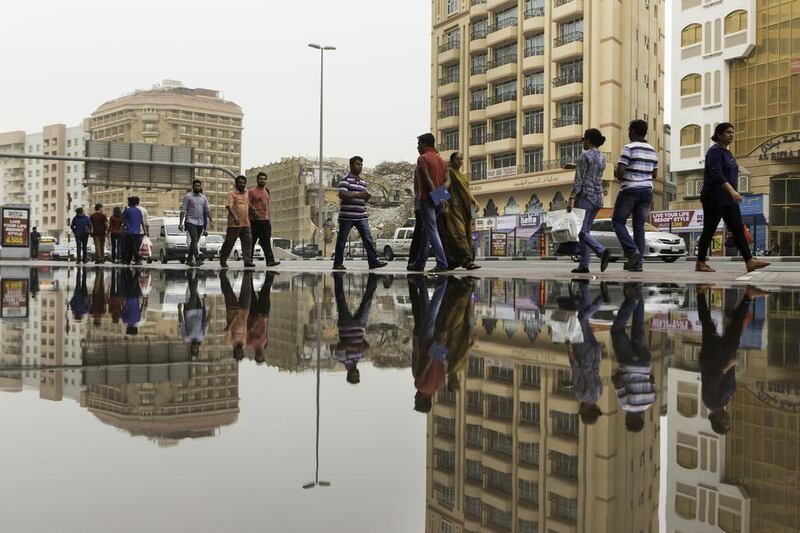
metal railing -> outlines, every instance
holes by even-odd
[[[439,79],[439,85],[446,85],[452,83],[456,83],[460,81],[460,75],[455,75],[453,76],[447,76]]]
[[[513,53],[499,58],[493,59],[487,63],[487,68],[490,69],[496,68],[505,65],[517,62],[517,54]]]
[[[553,78],[552,82],[554,87],[559,87],[573,83],[583,83],[583,74],[582,70],[577,72],[572,72]]]
[[[439,51],[440,53],[454,49],[460,48],[460,39],[453,39],[439,46]]]
[[[525,123],[523,130],[525,135],[532,134],[543,134],[543,121],[542,121],[530,124]]]
[[[554,47],[557,47],[578,41],[583,41],[583,31],[574,31],[562,35],[554,39],[553,44]]]
[[[530,8],[525,10],[524,14],[524,18],[526,19],[544,16],[544,11],[545,11],[544,7],[536,7]]]
[[[490,34],[503,29],[510,27],[517,26],[518,22],[517,17],[513,17],[503,21],[489,26],[488,29],[488,33]]]
[[[485,98],[470,101],[470,110],[479,110],[484,109],[487,107],[487,103],[489,99],[488,97],[483,97]]]
[[[563,127],[571,125],[579,125],[583,123],[583,119],[582,115],[576,115],[569,115],[558,117],[553,119],[553,128]]]
[[[517,98],[517,91],[515,90],[500,95],[496,95],[493,97],[487,97],[487,107],[492,105],[510,101],[515,101]]]
[[[545,50],[543,45],[531,46],[525,47],[524,52],[524,57],[540,56],[544,55]]]
[[[488,34],[488,27],[486,28],[474,28],[471,33],[471,40],[485,39]]]
[[[575,1],[573,0],[554,0],[554,7],[560,7],[566,4]]]
[[[487,4],[488,0],[471,0],[471,4],[469,5],[473,6]]]
[[[543,94],[544,92],[544,84],[526,84],[524,88],[524,96]]]
[[[517,134],[516,129],[515,130],[487,133],[486,138],[486,142],[497,141],[507,139],[511,139],[516,138]]]
[[[454,107],[452,108],[447,108],[443,110],[438,112],[438,118],[442,119],[459,115],[459,109],[458,107]]]
[[[485,144],[487,136],[486,134],[472,136],[470,136],[470,146],[481,145]]]
[[[471,68],[471,75],[478,75],[485,74],[487,71],[487,64],[485,63],[481,65],[473,65]]]

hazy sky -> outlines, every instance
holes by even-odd
[[[0,85],[0,131],[14,130],[37,131],[46,123],[76,124],[104,102],[168,78],[183,81],[186,86],[218,89],[244,110],[243,165],[247,167],[276,160],[284,155],[318,155],[319,121],[319,52],[306,47],[309,42],[336,45],[338,50],[326,53],[325,155],[363,155],[370,166],[382,160],[412,160],[416,153],[416,136],[430,128],[430,0],[393,1],[381,0],[228,1],[190,0],[115,2],[96,0],[46,0],[37,2],[16,2],[4,5],[0,25],[0,47],[4,52],[4,75]]]

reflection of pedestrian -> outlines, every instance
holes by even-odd
[[[641,284],[626,283],[624,287],[625,299],[617,314],[611,329],[612,341],[617,361],[617,369],[612,377],[620,407],[626,414],[626,428],[632,432],[640,432],[644,426],[644,413],[656,400],[656,391],[651,366],[651,355],[644,330],[644,301]],[[626,331],[627,321],[633,315],[630,337]]]
[[[123,302],[123,290],[121,278],[122,276],[122,270],[118,269],[113,269],[111,272],[111,286],[109,291],[108,306],[108,310],[114,324],[119,323],[122,314]]]
[[[720,336],[713,320],[707,303],[705,291],[706,287],[697,286],[698,311],[702,326],[702,343],[699,358],[701,373],[701,389],[703,403],[709,411],[708,418],[714,431],[719,434],[727,434],[731,427],[730,416],[726,409],[736,389],[736,377],[735,368],[737,361],[737,352],[751,302],[755,298],[764,294],[751,287],[747,288],[742,299],[732,315],[724,334]]]
[[[252,272],[245,271],[240,290],[238,300],[225,271],[220,271],[219,276],[220,283],[224,298],[226,310],[226,340],[233,349],[233,357],[237,360],[242,360],[244,356],[244,346],[247,340],[247,324],[249,315],[252,290]]]
[[[435,338],[440,339],[447,352],[447,387],[449,391],[459,390],[460,382],[458,374],[465,365],[471,348],[476,340],[473,335],[474,307],[471,297],[474,289],[473,282],[470,278],[458,278],[450,276],[448,280],[441,308],[440,315],[437,319]]]
[[[179,304],[178,313],[179,330],[185,342],[190,343],[190,354],[193,358],[199,355],[201,345],[207,336],[209,325],[209,319],[204,300],[198,295],[198,275],[196,271],[187,271],[188,287],[188,295],[185,304]]]
[[[86,284],[86,270],[83,268],[78,268],[76,272],[76,283],[74,288],[73,295],[70,301],[70,306],[75,320],[80,321],[89,311],[90,304],[88,290]]]
[[[140,270],[125,269],[122,274],[123,285],[124,289],[124,302],[121,319],[126,325],[126,335],[138,335],[138,326],[142,321],[143,314],[146,307],[146,300],[142,295],[141,287],[139,282]]]
[[[31,231],[29,240],[30,248],[30,256],[34,259],[38,259],[41,234],[37,231],[37,227],[35,225]]]
[[[267,272],[262,286],[257,295],[252,285],[252,277],[251,282],[250,290],[254,297],[251,303],[250,312],[248,319],[247,346],[254,349],[254,356],[256,363],[260,364],[265,362],[265,356],[264,352],[268,344],[268,328],[269,316],[271,305],[271,290],[275,275],[273,272]]]
[[[349,310],[343,284],[343,273],[334,273],[335,294],[338,316],[337,321],[339,340],[335,350],[335,357],[345,366],[347,373],[347,381],[352,384],[360,383],[360,373],[357,366],[369,347],[365,337],[373,297],[377,286],[378,276],[372,273],[368,275],[366,288],[357,311],[353,314]]]
[[[600,375],[600,366],[602,355],[602,350],[600,344],[596,339],[589,322],[602,305],[602,297],[599,296],[592,301],[590,298],[588,281],[579,284],[579,293],[576,299],[579,321],[583,338],[582,342],[569,344],[569,355],[573,393],[579,402],[579,413],[582,421],[586,424],[594,424],[602,413],[597,403],[602,395],[603,387]]]
[[[29,271],[30,285],[29,289],[31,294],[33,298],[36,298],[40,289],[39,284],[39,279],[38,270],[32,267]]]
[[[106,312],[106,297],[104,283],[104,272],[99,268],[95,268],[95,273],[91,304],[90,314],[93,319],[93,324],[96,326],[100,325],[102,318]]]
[[[117,263],[120,262],[123,256],[123,242],[124,238],[122,224],[123,226],[122,210],[118,207],[114,207],[113,213],[109,220],[109,227],[111,250],[111,258],[113,263]]]
[[[448,279],[443,277],[437,278],[433,298],[429,299],[425,278],[421,276],[409,276],[409,294],[412,304],[412,313],[414,317],[414,340],[412,344],[412,371],[417,391],[415,395],[414,410],[424,413],[430,412],[432,405],[432,396],[444,386],[446,372],[447,348],[436,337],[436,324],[447,285]]]

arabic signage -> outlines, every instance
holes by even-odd
[[[790,381],[768,381],[770,382],[757,381],[756,385],[757,389],[757,397],[763,402],[782,410],[792,412],[800,412],[800,384]]]
[[[2,247],[25,248],[29,247],[29,209],[22,207],[2,207]]]
[[[778,161],[785,160],[800,159],[800,133],[785,134],[774,138],[762,144],[758,149],[758,160],[763,160]]]
[[[29,279],[24,279],[3,278],[0,282],[0,317],[5,318],[26,318],[28,315],[28,289]]]
[[[503,233],[493,233],[491,239],[491,256],[499,257],[503,257],[507,256],[507,234]]]

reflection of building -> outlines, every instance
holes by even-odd
[[[268,176],[267,186],[271,193],[270,211],[273,236],[292,240],[295,245],[304,242],[314,242],[317,216],[319,172],[318,161],[300,157],[283,157],[281,161],[248,169],[246,173],[249,185],[254,185],[257,173],[266,172]],[[335,182],[348,172],[348,160],[339,158],[326,159],[323,168],[323,185],[327,189],[333,187]],[[336,196],[331,197],[326,190],[326,200],[333,200]],[[328,217],[336,213],[323,213]]]
[[[180,82],[166,80],[150,90],[142,90],[104,103],[93,112],[91,118],[91,138],[97,140],[153,143],[178,146],[191,146],[195,148],[195,162],[218,164],[236,170],[240,169],[242,121],[243,116],[240,106],[224,99],[217,90],[185,88]],[[187,183],[177,189],[169,192],[94,186],[91,192],[92,203],[99,202],[108,207],[127,205],[127,196],[138,195],[151,216],[161,216],[165,210],[179,209],[180,201],[191,185]],[[229,177],[218,172],[195,170],[195,176],[203,180],[204,192],[211,203],[213,219],[220,222],[226,218],[224,203],[227,194],[233,187]]]
[[[641,117],[650,124],[649,142],[663,155],[663,116],[664,4],[660,2],[626,2],[525,0],[485,2],[463,2],[436,0],[433,5],[432,95],[431,124],[445,158],[454,150],[461,151],[484,217],[540,212],[552,208],[564,208],[575,172],[562,169],[564,163],[573,161],[582,150],[581,138],[586,127],[599,127],[608,140],[601,150],[610,154],[612,164],[627,140],[627,126],[630,120]],[[606,202],[613,202],[618,188],[609,163],[603,181],[609,192]],[[662,175],[656,184],[655,205],[661,206],[664,184]]]
[[[525,319],[532,314],[527,309],[507,308],[501,299],[496,305],[498,318],[482,318],[476,331],[477,341],[462,372],[459,392],[439,391],[428,419],[428,467],[427,530],[432,532],[489,530],[526,532],[543,531],[654,531],[658,529],[659,473],[659,401],[647,411],[643,432],[635,434],[625,432],[624,413],[618,407],[611,380],[613,361],[607,354],[599,369],[605,392],[598,403],[604,415],[593,426],[585,426],[579,419],[578,404],[571,390],[570,365],[565,346],[554,344],[548,334]],[[520,295],[538,294],[539,284],[502,282],[493,292]],[[657,350],[653,349],[653,371],[659,390],[662,382]],[[598,338],[606,347],[611,344],[607,333],[597,332]],[[658,336],[654,336],[650,346],[656,346]]]

